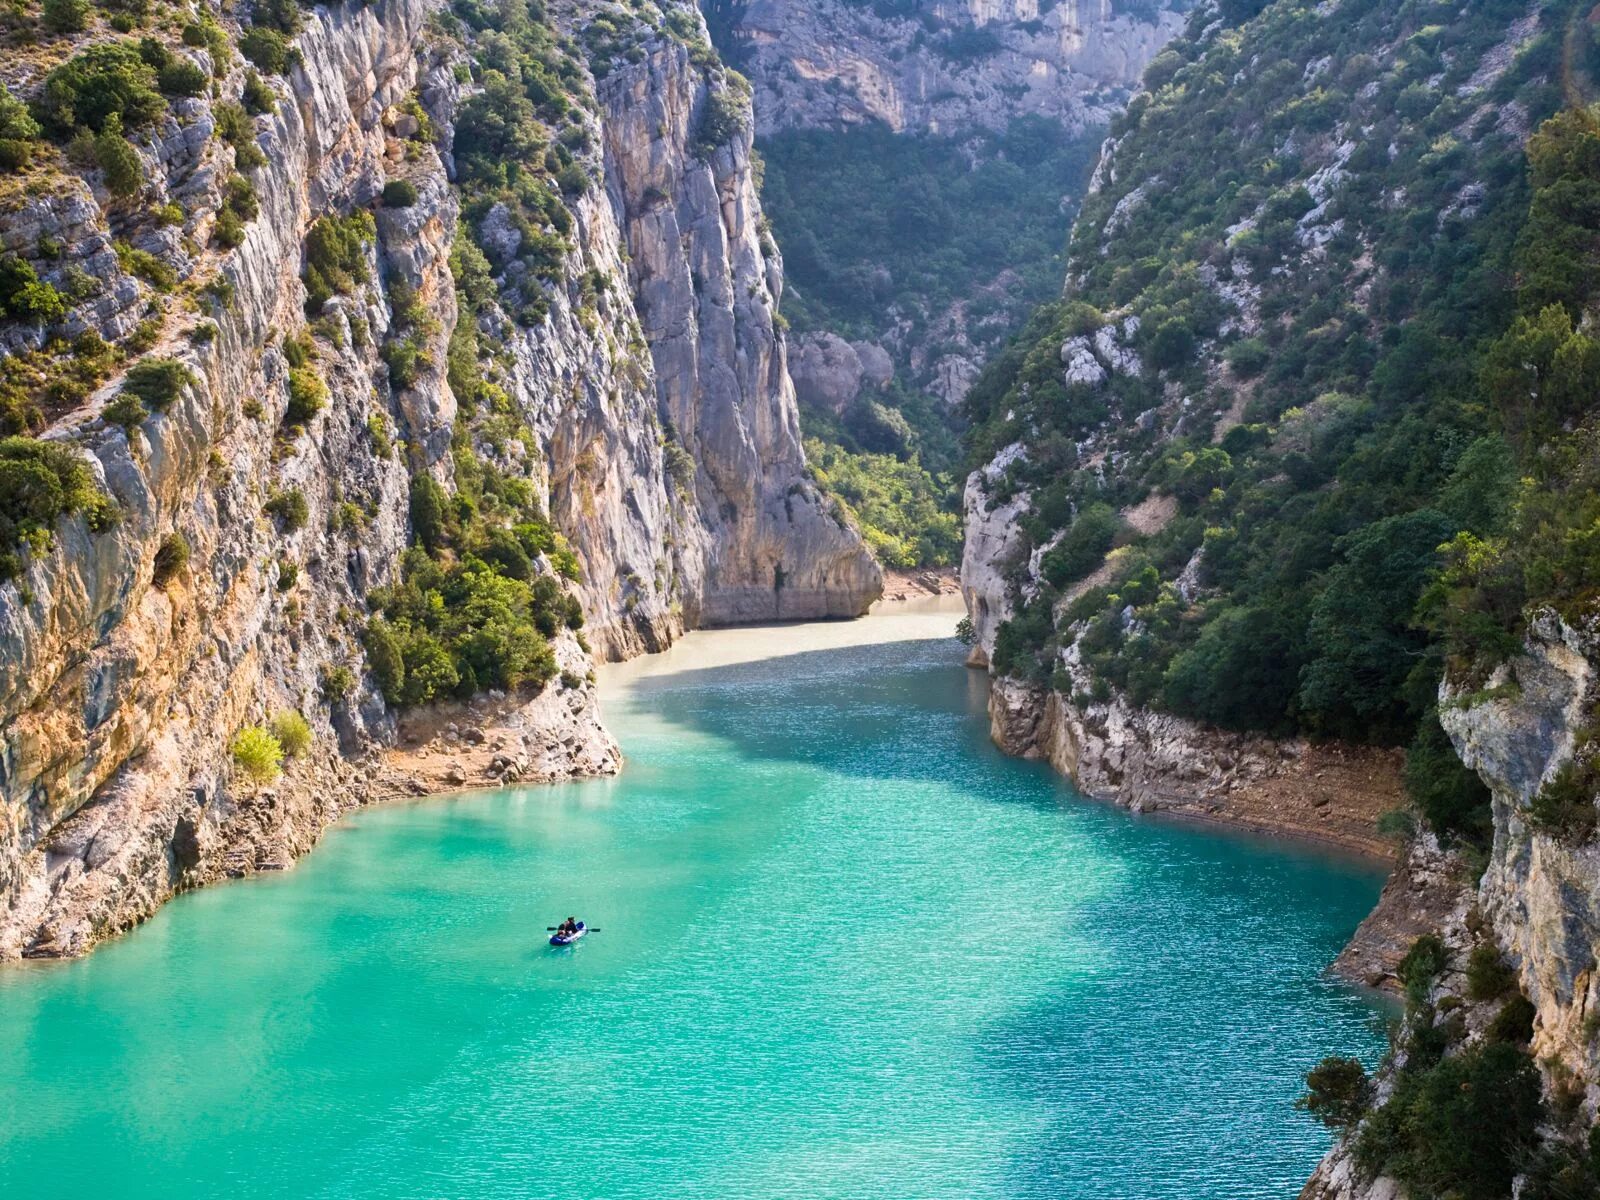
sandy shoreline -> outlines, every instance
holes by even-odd
[[[925,595],[913,599],[879,601],[866,616],[853,620],[738,626],[689,632],[664,652],[597,667],[602,708],[608,696],[640,679],[668,676],[689,671],[731,666],[814,652],[908,641],[954,639],[956,624],[965,611],[959,594]]]

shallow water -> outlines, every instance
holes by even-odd
[[[947,639],[828,650],[665,675],[617,676],[606,709],[630,759],[621,779],[381,807],[348,819],[296,871],[185,895],[134,934],[81,962],[0,971],[0,1194],[15,1196],[465,1197],[929,1200],[1292,1197],[1327,1143],[1321,1129],[1291,1109],[1304,1069],[1326,1052],[1376,1054],[1371,1007],[1320,974],[1376,897],[1381,878],[1371,867],[1288,846],[1143,819],[1078,798],[1047,769],[1002,758],[987,743],[979,681]],[[602,930],[566,952],[546,948],[544,927],[574,911]]]

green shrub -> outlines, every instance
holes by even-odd
[[[245,58],[261,71],[271,74],[285,74],[290,63],[290,47],[283,35],[274,29],[257,26],[246,30],[239,38],[238,49]]]
[[[410,495],[409,512],[412,528],[418,542],[428,551],[436,552],[446,544],[447,533],[445,517],[447,498],[442,487],[430,474],[418,474],[412,478]]]
[[[1082,509],[1058,544],[1043,557],[1041,567],[1044,577],[1054,586],[1060,588],[1082,579],[1101,565],[1122,525],[1120,518],[1110,506],[1103,503],[1091,503]]]
[[[296,586],[300,572],[299,563],[281,555],[277,561],[278,571],[276,581],[276,590],[281,593],[286,593],[290,591]]]
[[[281,772],[284,753],[283,747],[272,733],[259,726],[247,726],[236,735],[231,746],[231,753],[235,763],[249,780],[257,784],[264,784],[276,779]]]
[[[114,244],[114,249],[122,269],[151,284],[159,292],[170,292],[179,280],[173,266],[147,251],[137,249],[125,242],[119,241]]]
[[[27,322],[48,324],[58,320],[66,314],[66,303],[59,291],[53,286],[40,280],[33,266],[24,259],[8,254],[0,258],[0,312],[13,319]]]
[[[158,70],[158,87],[164,94],[185,97],[197,97],[206,93],[210,81],[205,71],[187,58],[176,58]]]
[[[348,695],[354,688],[356,681],[354,674],[349,667],[341,663],[323,667],[320,677],[320,687],[322,695],[331,703],[336,703]]]
[[[402,179],[388,181],[382,192],[381,202],[385,208],[410,208],[418,202],[419,196],[416,187],[409,181]]]
[[[252,12],[253,19],[257,24],[289,36],[298,33],[302,27],[302,15],[297,0],[259,0]]]
[[[113,195],[124,198],[136,196],[144,187],[144,166],[135,148],[121,133],[120,121],[113,116],[103,131],[94,140],[95,163],[103,172],[107,188]]]
[[[1407,750],[1403,777],[1408,794],[1434,831],[1447,840],[1458,839],[1474,846],[1486,847],[1492,835],[1491,795],[1480,777],[1462,764],[1450,740],[1441,727],[1436,710],[1429,709],[1419,724],[1415,739]]]
[[[1441,939],[1435,934],[1426,934],[1417,939],[1399,964],[1397,972],[1406,989],[1408,999],[1414,1007],[1423,1003],[1433,983],[1449,964],[1449,952]]]
[[[1236,376],[1243,379],[1253,379],[1264,371],[1271,360],[1271,353],[1266,344],[1256,338],[1247,338],[1236,343],[1227,350],[1226,359]]]
[[[1594,838],[1600,813],[1596,807],[1596,799],[1600,792],[1600,771],[1589,758],[1582,761],[1575,759],[1563,765],[1552,779],[1544,785],[1531,801],[1526,812],[1527,821],[1532,830],[1575,846],[1585,844]]]
[[[368,622],[363,635],[363,643],[368,665],[386,701],[392,705],[399,705],[405,689],[405,667],[403,647],[392,626],[380,617],[374,617]]]
[[[149,414],[143,402],[137,397],[123,391],[106,404],[101,415],[107,422],[121,427],[131,435],[133,429],[142,424]]]
[[[1489,1043],[1446,1057],[1426,1069],[1401,1072],[1391,1099],[1364,1124],[1355,1141],[1356,1159],[1369,1174],[1390,1173],[1414,1196],[1455,1196],[1463,1200],[1504,1200],[1520,1165],[1532,1156],[1540,1110],[1540,1084],[1527,1054],[1507,1043]]]
[[[313,222],[306,236],[304,281],[307,289],[306,311],[313,316],[320,313],[327,300],[338,294],[350,294],[370,277],[367,261],[367,247],[376,237],[376,226],[370,213],[360,210],[345,217],[322,217]]]
[[[42,22],[47,30],[58,35],[81,32],[87,27],[88,17],[91,10],[87,0],[44,0],[42,8]]]
[[[1349,1130],[1364,1116],[1370,1106],[1373,1089],[1363,1064],[1357,1059],[1341,1057],[1328,1057],[1306,1075],[1307,1092],[1295,1102],[1297,1108],[1310,1114],[1330,1128],[1338,1131]]]
[[[15,435],[0,440],[0,549],[7,550],[26,540],[38,547],[46,545],[56,521],[64,516],[83,513],[92,530],[108,528],[115,518],[115,508],[98,490],[86,462],[64,446]],[[13,556],[8,558],[0,577],[10,578],[20,565]]]
[[[273,113],[276,108],[276,95],[254,70],[246,72],[241,98],[244,108],[252,115],[264,115]]]
[[[292,710],[283,710],[274,715],[271,722],[271,732],[281,746],[285,756],[289,758],[302,758],[312,745],[313,736],[310,724],[300,712]]]
[[[143,401],[146,407],[155,412],[164,412],[182,394],[184,387],[196,385],[195,378],[185,365],[174,359],[157,358],[141,360],[128,370],[121,390]]]
[[[382,354],[389,371],[391,387],[402,390],[413,387],[432,364],[431,358],[415,337],[406,337],[386,342]]]
[[[190,546],[186,538],[179,532],[173,532],[163,539],[157,549],[154,559],[153,582],[156,587],[163,588],[181,573],[188,563],[191,552]]]
[[[166,102],[157,88],[156,74],[131,41],[119,41],[92,46],[51,71],[46,78],[35,110],[41,123],[55,137],[63,141],[82,128],[98,134],[112,117],[118,118],[124,130],[133,130],[149,123],[166,111]]]
[[[289,399],[284,418],[286,424],[293,426],[304,425],[325,407],[329,394],[325,382],[312,366],[292,367],[288,374]]]
[[[309,506],[304,494],[298,487],[285,490],[273,492],[263,507],[263,511],[279,521],[284,532],[293,534],[305,526],[309,518]]]
[[[746,128],[748,108],[743,96],[734,88],[729,87],[710,91],[706,100],[695,142],[696,151],[702,157],[708,157],[719,148],[738,137]]]
[[[1516,994],[1505,1002],[1485,1030],[1485,1038],[1489,1041],[1524,1046],[1532,1040],[1536,1010],[1531,1001],[1521,994]]]
[[[42,130],[24,104],[14,98],[6,88],[0,85],[0,168],[14,170],[27,166],[31,160],[35,143]]]
[[[1500,998],[1516,985],[1516,974],[1493,943],[1483,942],[1475,946],[1470,954],[1466,971],[1469,995],[1474,1001],[1485,1002]]]

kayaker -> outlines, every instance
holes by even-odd
[[[575,917],[569,916],[565,922],[560,926],[558,932],[564,935],[569,936],[576,932],[577,928],[577,921]]]

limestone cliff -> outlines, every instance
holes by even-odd
[[[489,694],[473,715],[509,732],[497,777],[535,779],[617,769],[618,753],[595,713],[590,654],[618,657],[658,648],[697,623],[860,614],[878,593],[881,575],[854,532],[806,482],[782,337],[774,325],[782,263],[762,254],[749,163],[748,102],[716,101],[738,118],[706,142],[706,109],[728,89],[715,60],[693,63],[685,38],[642,23],[626,58],[596,47],[597,77],[573,73],[576,159],[559,271],[534,281],[517,255],[519,240],[555,237],[497,211],[464,213],[453,182],[455,117],[478,89],[461,35],[438,23],[430,0],[384,0],[305,11],[284,70],[262,82],[205,37],[239,38],[226,14],[166,52],[216,74],[218,96],[173,100],[149,127],[127,131],[143,172],[132,200],[108,191],[105,175],[41,146],[0,207],[0,245],[70,303],[58,318],[0,323],[11,366],[66,380],[74,352],[110,361],[86,394],[42,384],[43,439],[79,457],[114,508],[69,512],[19,548],[18,571],[0,590],[0,956],[75,954],[146,916],[174,891],[230,874],[286,865],[343,809],[398,789],[377,753],[396,738],[396,716],[361,650],[369,597],[400,581],[420,477],[452,491],[462,462],[526,480],[579,561],[575,584],[559,580],[555,550],[523,567],[572,589],[588,619],[586,634],[551,633],[554,678],[535,697]],[[309,719],[311,742],[271,785],[250,783],[229,750],[239,729],[288,711]],[[341,267],[345,280],[307,315],[307,235],[319,218],[376,213]],[[455,334],[470,321],[499,390],[491,412],[461,410],[453,384]],[[451,257],[465,228],[477,244],[513,243],[471,311],[460,311]],[[174,390],[129,411],[129,367],[155,364]],[[7,89],[25,97],[39,88],[38,61],[7,66]],[[552,14],[561,36],[577,37],[594,14],[575,4]],[[241,134],[240,89],[257,111]]]
[[[1547,1071],[1567,1073],[1582,1084],[1585,1111],[1592,1117],[1600,1100],[1599,983],[1596,964],[1600,959],[1600,846],[1591,839],[1563,837],[1529,816],[1534,797],[1585,749],[1593,731],[1600,645],[1592,628],[1574,629],[1548,610],[1533,621],[1524,654],[1504,665],[1483,691],[1446,688],[1440,716],[1464,763],[1478,772],[1493,793],[1495,835],[1490,861],[1476,896],[1497,941],[1517,970],[1521,989],[1536,1008],[1533,1051]]]
[[[980,128],[1002,128],[1013,117],[1032,114],[1050,117],[1073,131],[1102,125],[1123,106],[1148,62],[1182,26],[1184,4],[1153,5],[1149,14],[1121,12],[1108,0],[1069,0],[1055,4],[1031,0],[923,0],[889,5],[851,3],[847,0],[726,0],[706,7],[726,24],[731,44],[756,86],[756,115],[763,134],[785,128],[836,127],[877,120],[895,130],[959,133]]]

